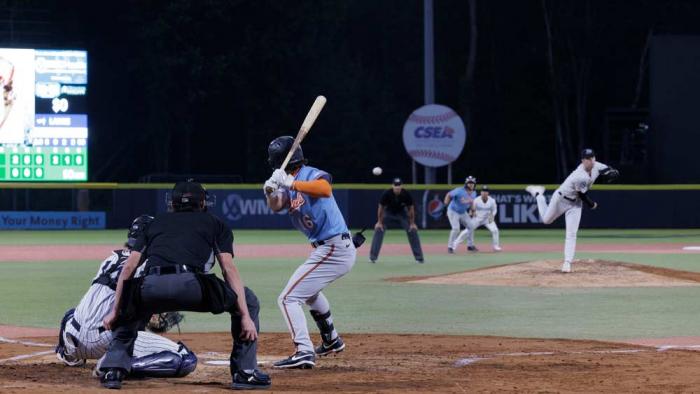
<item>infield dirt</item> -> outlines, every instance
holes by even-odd
[[[513,392],[589,392],[594,391],[627,392],[691,391],[700,386],[700,376],[697,372],[700,352],[681,350],[660,351],[653,347],[592,341],[524,339],[475,336],[397,335],[346,335],[347,351],[337,356],[320,359],[316,369],[277,371],[264,364],[263,369],[271,373],[273,380],[272,392],[447,392],[454,393],[508,391]],[[91,376],[92,362],[85,367],[73,368],[62,366],[51,353],[14,361],[6,358],[52,350],[48,348],[5,342],[0,349],[0,386],[3,392],[87,392],[100,390],[99,382]],[[228,366],[207,364],[212,361],[227,359],[231,342],[229,335],[224,333],[174,335],[170,338],[183,341],[198,354],[200,360],[196,371],[187,377],[179,379],[128,380],[124,385],[125,391],[144,390],[155,393],[178,392],[213,392],[228,389],[229,379]],[[261,335],[259,358],[266,364],[292,351],[288,334],[265,334]],[[53,343],[54,337],[31,338],[32,342]]]

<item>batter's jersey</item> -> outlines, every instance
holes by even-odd
[[[118,279],[124,264],[131,253],[127,250],[116,250],[102,262],[91,286],[81,300],[76,309],[74,315],[74,319],[83,327],[88,330],[96,330],[102,326],[104,317],[111,312],[115,301],[115,291]]]
[[[463,187],[458,187],[449,192],[451,200],[447,208],[459,214],[463,214],[469,210],[471,206],[472,202],[477,196],[476,191],[469,192]]]
[[[289,214],[293,225],[305,235],[310,242],[314,242],[328,239],[336,235],[349,232],[347,226],[333,195],[326,198],[315,198],[294,190],[287,190],[290,203]],[[332,177],[326,172],[310,166],[302,166],[295,176],[295,180],[302,181],[311,181],[319,179],[324,179],[332,184]]]
[[[490,195],[485,203],[481,197],[476,198],[473,202],[475,211],[475,215],[476,219],[480,221],[484,219],[488,219],[490,215],[491,216],[495,217],[497,212],[497,206],[496,202]]]
[[[601,170],[608,168],[608,166],[600,162],[596,162],[593,167],[590,174],[584,169],[583,164],[580,164],[565,180],[557,190],[565,197],[571,199],[579,199],[578,192],[585,193],[589,190],[599,175]]]

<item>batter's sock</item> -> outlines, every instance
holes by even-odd
[[[323,341],[328,344],[332,343],[338,336],[338,334],[334,327],[333,321],[331,315],[331,311],[329,310],[325,313],[321,313],[312,309],[310,312],[316,323],[316,324],[320,331]]]

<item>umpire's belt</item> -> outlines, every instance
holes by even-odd
[[[185,265],[165,265],[163,266],[155,266],[149,268],[146,275],[163,275],[185,273],[196,273],[200,271],[200,270],[194,267]]]
[[[315,248],[326,244],[330,242],[335,240],[336,238],[340,237],[341,240],[350,240],[352,236],[348,233],[342,233],[329,238],[325,240],[322,240],[311,243],[311,246]]]
[[[566,200],[567,200],[571,202],[575,202],[578,200],[575,198],[570,198],[565,196],[559,191],[558,190],[558,194],[563,198]]]
[[[71,318],[70,324],[78,331],[82,330],[81,329],[81,325],[73,318]],[[97,329],[100,334],[107,330],[102,326],[101,326]]]

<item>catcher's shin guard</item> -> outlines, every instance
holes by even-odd
[[[195,370],[197,363],[197,357],[190,351],[183,355],[169,351],[164,351],[134,359],[132,365],[131,375],[137,377],[183,377]]]

